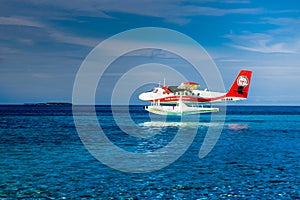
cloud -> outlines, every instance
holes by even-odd
[[[263,11],[259,8],[244,8],[242,6],[232,9],[226,9],[222,8],[218,1],[214,1],[210,0],[198,2],[185,2],[180,0],[176,0],[171,2],[167,0],[150,0],[138,1],[130,0],[126,1],[108,0],[92,0],[85,2],[80,0],[66,1],[54,0],[50,1],[28,0],[21,4],[17,1],[12,0],[8,1],[4,0],[5,8],[1,6],[0,11],[5,17],[0,17],[0,26],[20,26],[29,27],[23,32],[14,31],[12,34],[11,29],[8,31],[4,30],[2,34],[8,34],[4,38],[8,41],[12,41],[14,35],[15,41],[27,46],[31,46],[42,40],[46,40],[60,43],[71,44],[87,47],[94,47],[101,39],[77,35],[66,29],[58,29],[53,22],[58,19],[64,19],[64,21],[75,21],[79,23],[79,16],[88,16],[98,18],[112,18],[113,13],[123,13],[137,15],[160,18],[168,22],[181,25],[189,23],[192,17],[204,15],[207,16],[222,16],[232,14],[255,14]],[[237,1],[233,0],[224,3],[240,5],[249,1]],[[210,7],[208,4],[212,2],[219,7]],[[38,28],[41,30],[31,30],[28,28]],[[12,16],[11,13],[18,13]],[[140,9],[146,7],[148,9]]]
[[[105,18],[112,18],[113,13],[122,13],[153,17],[161,18],[168,22],[180,24],[185,24],[190,21],[189,17],[198,16],[222,16],[232,14],[255,14],[262,13],[264,9],[258,8],[244,8],[243,5],[249,1],[241,1],[231,0],[220,3],[217,1],[203,1],[199,2],[193,1],[187,2],[180,0],[168,1],[170,0],[145,0],[141,1],[129,0],[125,1],[113,0],[92,0],[88,1],[76,0],[68,1],[54,0],[50,1],[28,0],[19,11],[20,15],[30,15],[40,19],[54,19],[66,17],[72,18],[72,16],[87,16]],[[16,1],[11,0],[8,5],[12,6],[7,9],[12,11],[21,6]],[[224,8],[226,4],[236,4],[235,8]],[[6,13],[7,11],[0,8],[1,13]],[[208,6],[212,2],[216,6]],[[65,10],[72,11],[72,15],[68,12]],[[45,12],[40,12],[40,10],[45,10]]]
[[[250,0],[225,0],[227,1],[223,1],[222,3],[226,3],[239,4],[249,4],[250,2]]]
[[[62,43],[77,45],[89,47],[95,47],[100,41],[100,39],[92,38],[83,37],[68,35],[62,33],[58,31],[56,31],[52,30],[54,31],[49,31],[49,37],[56,41]]]
[[[298,53],[299,49],[295,44],[292,44],[283,38],[281,39],[273,34],[269,33],[259,33],[243,32],[243,33],[239,35],[235,34],[230,34],[223,36],[226,38],[230,39],[233,43],[228,45],[231,46],[235,48],[243,50],[248,51],[263,53]]]
[[[22,28],[23,32],[14,31],[13,33],[9,32],[9,34],[5,33],[4,27],[1,35],[3,35],[2,39],[10,40],[13,39],[18,42],[25,45],[31,45],[35,44],[35,42],[48,40],[49,41],[53,41],[61,43],[70,44],[88,47],[93,47],[98,44],[100,40],[95,38],[83,37],[73,35],[69,33],[65,33],[53,28],[45,23],[40,22],[26,17],[19,17],[14,16],[10,17],[0,17],[0,25],[19,26],[23,26],[28,28],[26,29]],[[39,28],[39,30],[35,29],[29,29],[32,28]],[[7,29],[10,30],[12,29]]]
[[[248,62],[248,60],[242,59],[235,59],[229,58],[231,59],[225,58],[221,58],[216,60],[219,62],[223,62],[236,63],[243,63]]]
[[[39,27],[39,28],[44,26],[44,25],[32,19],[21,17],[0,17],[0,25],[15,25],[22,26],[35,27]]]
[[[277,12],[273,11],[272,17],[263,17],[255,21],[237,22],[240,24],[246,25],[252,30],[257,32],[244,31],[238,34],[233,33],[233,31],[229,34],[226,35],[223,37],[231,40],[230,46],[242,50],[263,53],[300,53],[299,42],[300,44],[300,17],[277,17],[282,15],[280,11]],[[298,12],[291,10],[288,11],[294,14]]]
[[[238,45],[231,45],[234,47],[238,49],[250,51],[264,53],[296,53],[296,51],[287,48],[284,46],[288,46],[284,43],[279,43],[271,45],[268,44],[268,41],[262,40],[257,42],[259,43],[255,46],[250,47]]]
[[[18,52],[19,52],[19,51],[13,48],[9,47],[1,46],[0,48],[0,52],[2,55],[7,54],[14,54]]]
[[[289,18],[285,17],[285,18],[280,17],[276,18],[267,17],[263,18],[262,19],[262,23],[271,24],[282,26],[289,26],[298,25],[300,24],[300,20],[299,16],[298,18]]]

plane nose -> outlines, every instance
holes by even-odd
[[[143,93],[139,95],[139,99],[143,101],[147,101],[148,97],[147,99],[147,94],[145,93]]]

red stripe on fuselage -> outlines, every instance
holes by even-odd
[[[227,95],[222,95],[224,96],[221,96],[213,98],[202,98],[198,97],[200,98],[189,96],[182,96],[182,101],[185,102],[209,102],[218,100],[223,98]],[[181,96],[171,96],[167,97],[158,99],[152,100],[149,102],[154,102],[159,100],[160,102],[165,103],[171,103],[175,102],[174,103],[179,101],[180,97]]]

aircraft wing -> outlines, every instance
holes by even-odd
[[[177,88],[181,90],[191,91],[194,90],[200,86],[198,83],[194,82],[184,82],[180,84]]]

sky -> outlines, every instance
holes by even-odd
[[[253,75],[249,97],[242,105],[300,105],[300,91],[299,87],[300,73],[300,4],[298,0],[275,1],[247,0],[229,0],[225,1],[209,0],[196,1],[192,0],[142,0],[138,1],[128,0],[121,1],[111,0],[92,0],[88,1],[78,0],[67,1],[53,0],[0,0],[1,5],[0,10],[0,104],[17,104],[55,101],[64,102],[71,102],[73,87],[76,75],[81,65],[90,52],[101,42],[121,32],[142,27],[157,27],[170,29],[184,34],[196,41],[203,47],[212,58],[221,74],[226,90],[230,87],[238,72],[242,69],[253,70]],[[126,57],[134,57],[134,63],[160,62],[162,53],[155,51],[148,52],[146,50],[140,54],[133,53]],[[101,104],[110,103],[110,96],[104,90],[103,95],[97,93],[96,103]],[[106,84],[111,85],[121,76],[111,73],[105,79]],[[164,58],[169,58],[171,64],[183,65],[181,61],[164,54]],[[158,70],[153,75],[153,82],[158,82],[163,72]],[[118,61],[120,65],[129,66],[132,60],[123,58]],[[138,99],[132,98],[133,103],[140,103]],[[179,84],[174,82],[180,79],[168,80],[173,84]],[[169,60],[165,59],[163,64],[167,65]],[[143,62],[135,61],[143,58]],[[118,44],[112,48],[119,48]],[[143,87],[137,90],[142,91]]]

